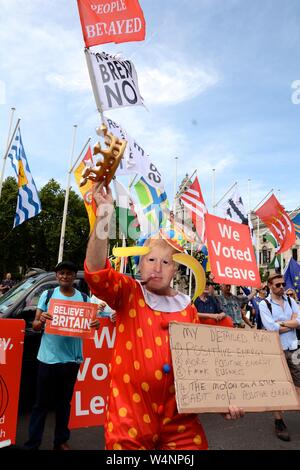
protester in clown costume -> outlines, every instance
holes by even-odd
[[[189,297],[173,289],[170,285],[176,270],[173,255],[182,251],[180,246],[163,232],[157,237],[148,239],[145,243],[139,265],[141,282],[117,272],[111,267],[107,259],[107,249],[110,220],[114,210],[111,189],[102,187],[98,184],[94,186],[94,198],[97,205],[97,220],[87,247],[85,266],[85,276],[93,294],[107,302],[116,312],[116,328],[117,332],[111,367],[111,387],[105,427],[106,450],[199,450],[208,448],[206,436],[196,414],[178,414],[175,396],[174,379],[169,342],[169,321],[199,323],[197,312]],[[224,417],[230,419],[240,418],[244,413],[242,409],[235,407],[230,407]]]

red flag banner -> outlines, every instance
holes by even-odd
[[[110,389],[109,363],[111,363],[116,334],[116,327],[108,318],[102,318],[100,328],[94,332],[94,337],[83,341],[83,351],[84,361],[81,365],[77,378],[72,399],[70,420],[69,425],[70,429],[103,425],[105,420],[107,399]]]
[[[269,229],[277,241],[280,247],[277,253],[282,253],[286,251],[293,246],[296,240],[296,235],[293,223],[292,222],[284,208],[273,194],[255,213],[263,222]]]
[[[0,344],[1,353],[0,368],[0,449],[16,443],[16,435],[18,412],[19,395],[23,352],[25,324],[25,320],[9,319],[1,319]]]
[[[112,42],[119,43],[123,42],[140,41],[145,40],[145,21],[142,9],[139,4],[138,0],[106,0],[102,1],[88,0],[77,0],[85,44],[87,48],[100,44]]]
[[[260,277],[254,253],[249,227],[246,225],[231,221],[206,213],[205,218],[207,241],[211,271],[214,276],[214,281],[221,284],[228,284],[233,285],[259,287],[261,283]]]

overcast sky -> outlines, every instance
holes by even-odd
[[[246,205],[248,203],[247,180],[251,179],[251,203],[252,209],[272,188],[286,209],[291,210],[300,205],[299,176],[300,132],[300,106],[297,102],[300,95],[292,87],[294,82],[300,79],[299,59],[300,29],[300,2],[295,0],[140,0],[147,24],[146,41],[120,44],[104,44],[91,49],[96,52],[122,53],[124,57],[133,61],[138,75],[140,90],[147,108],[139,107],[124,108],[105,113],[122,125],[148,153],[163,175],[168,196],[172,202],[175,173],[175,157],[178,157],[178,184],[187,172],[191,174],[196,168],[205,201],[210,210],[212,199],[212,169],[216,168],[216,201],[236,180]],[[77,8],[76,0],[0,0],[0,146],[2,155],[5,149],[11,106],[16,107],[16,117],[20,117],[23,142],[34,179],[39,188],[53,177],[64,186],[69,165],[74,124],[78,125],[76,148],[77,154],[90,135],[94,144],[97,139],[95,129],[99,122],[83,51],[84,46]],[[8,165],[5,176],[12,173]]]

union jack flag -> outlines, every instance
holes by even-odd
[[[207,210],[203,197],[197,175],[194,181],[185,191],[180,197],[181,200],[184,205],[191,213],[192,221],[202,242],[202,243],[206,243],[205,225],[204,214],[207,213]]]

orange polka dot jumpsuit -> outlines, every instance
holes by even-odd
[[[112,269],[107,261],[105,269],[92,273],[85,268],[86,279],[94,295],[106,301],[117,313],[116,329],[117,333],[111,367],[111,389],[105,427],[106,450],[151,450],[155,449],[168,450],[194,450],[207,449],[207,439],[196,414],[178,414],[175,398],[174,378],[172,368],[168,326],[170,321],[198,323],[197,311],[191,303],[185,310],[170,313],[153,310],[146,304],[141,286],[137,281]]]

